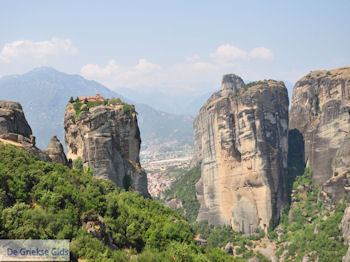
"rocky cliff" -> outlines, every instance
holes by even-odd
[[[101,105],[93,107],[86,111],[82,111],[77,117],[73,102],[67,105],[64,121],[65,135],[65,141],[68,152],[66,157],[74,161],[80,157],[83,162],[83,167],[93,167],[94,177],[113,181],[119,187],[124,188],[132,184],[133,189],[139,192],[142,196],[150,197],[147,188],[147,179],[146,174],[140,165],[139,158],[139,154],[141,141],[139,129],[137,121],[136,113],[125,109],[124,105]]]
[[[0,101],[0,134],[14,133],[30,139],[31,135],[32,135],[32,131],[25,117],[22,107],[18,102],[6,101]]]
[[[18,102],[4,101],[0,101],[0,141],[6,144],[11,144],[20,147],[25,150],[37,156],[40,160],[47,161],[52,161],[47,154],[39,149],[35,145],[35,138],[32,134],[32,131],[25,117],[22,107]]]
[[[284,204],[285,198],[285,187],[284,178],[287,165],[288,135],[288,95],[287,90],[283,83],[272,80],[259,81],[245,85],[241,78],[232,74],[223,77],[221,90],[213,94],[203,106],[194,121],[195,153],[194,164],[201,164],[201,177],[196,186],[197,198],[200,202],[200,208],[197,222],[206,220],[211,224],[222,224],[231,225],[233,229],[248,234],[254,233],[258,228],[265,229],[271,218],[277,220]]]
[[[307,165],[312,167],[314,171],[313,179],[315,183],[322,187],[329,197],[337,202],[345,195],[350,192],[346,189],[350,179],[349,169],[350,165],[350,67],[348,66],[331,70],[313,71],[299,80],[294,86],[290,116],[290,121],[289,125],[291,129],[297,128],[303,136],[305,144],[305,161]]]

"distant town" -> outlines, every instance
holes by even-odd
[[[189,169],[190,164],[192,157],[193,152],[192,148],[188,148],[183,150],[168,152],[162,152],[158,151],[148,150],[141,151],[140,158],[141,156],[141,163],[142,167],[146,170],[147,174],[148,184],[148,190],[152,197],[161,197],[162,193],[167,189],[183,174]]]

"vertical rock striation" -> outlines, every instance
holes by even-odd
[[[305,143],[305,161],[307,165],[312,167],[314,171],[313,179],[315,183],[322,187],[335,202],[339,201],[344,195],[350,179],[350,91],[350,66],[336,69],[320,71],[313,71],[299,80],[294,86],[290,116],[290,128],[297,128],[303,136]]]
[[[197,221],[207,221],[211,224],[222,224],[231,225],[233,229],[248,234],[252,234],[259,228],[265,228],[271,218],[277,221],[285,200],[285,189],[284,178],[287,165],[288,137],[288,95],[287,90],[283,83],[272,80],[259,81],[246,85],[240,77],[233,74],[223,76],[222,89],[213,94],[203,106],[194,121],[194,139],[195,151],[194,162],[201,165],[201,177],[196,185],[197,197],[200,203],[200,208]]]
[[[64,122],[65,134],[65,141],[68,152],[66,157],[74,161],[79,157],[82,159],[84,167],[93,167],[94,177],[113,181],[118,187],[123,188],[127,187],[130,182],[134,190],[138,191],[143,196],[150,197],[147,188],[147,177],[139,162],[139,155],[141,140],[137,120],[136,113],[129,112],[124,112],[123,105],[101,105],[91,108],[87,111],[82,111],[77,118],[74,106],[72,103],[67,104]]]

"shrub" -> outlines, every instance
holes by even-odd
[[[123,108],[124,113],[130,115],[132,111],[131,108],[131,106],[127,104],[125,104],[124,103]]]
[[[78,170],[83,170],[83,162],[81,158],[79,157],[73,161],[73,167]]]

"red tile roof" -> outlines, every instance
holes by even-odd
[[[88,101],[89,102],[94,102],[99,101],[103,102],[104,101],[103,97],[100,96],[100,94],[96,94],[95,96],[89,97],[79,97],[79,98],[80,101],[84,101],[86,98]]]

